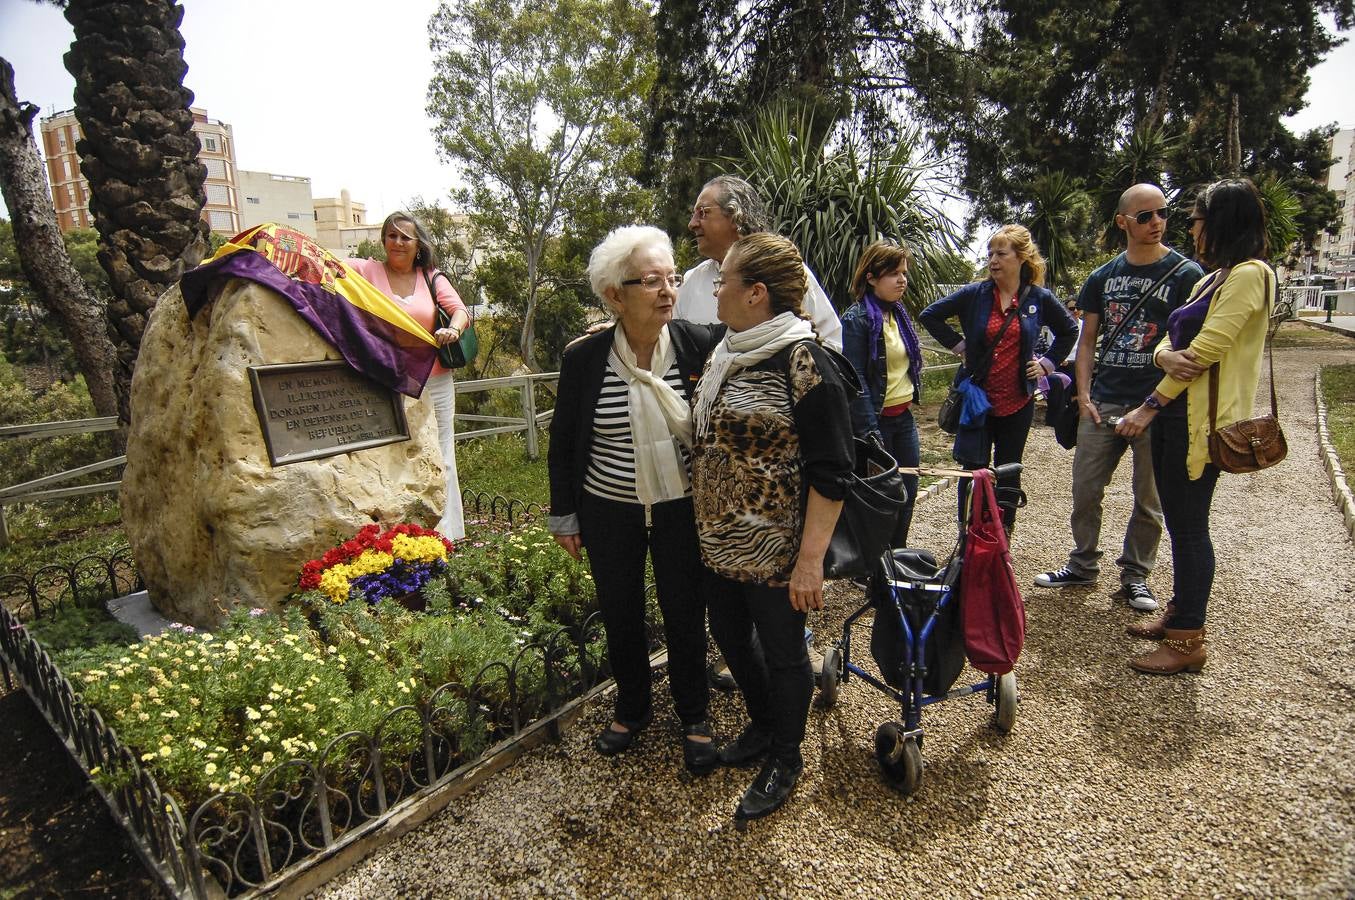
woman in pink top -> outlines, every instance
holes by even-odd
[[[350,258],[345,261],[372,284],[398,303],[443,345],[455,342],[471,321],[465,306],[448,278],[438,270],[436,253],[424,227],[407,212],[395,212],[385,219],[381,231],[386,261]],[[438,427],[440,447],[446,475],[444,513],[436,529],[449,539],[458,540],[465,536],[463,509],[456,466],[454,439],[454,417],[455,403],[452,373],[437,362],[425,388],[426,396],[431,398]],[[435,330],[435,303],[452,317],[451,327]]]

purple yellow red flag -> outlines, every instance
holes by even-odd
[[[253,227],[228,241],[211,259],[182,276],[181,289],[190,319],[207,303],[214,280],[234,277],[243,278],[272,289],[287,298],[299,315],[336,349],[351,367],[399,393],[418,398],[436,362],[437,343],[431,334],[394,301],[306,234],[271,223]]]

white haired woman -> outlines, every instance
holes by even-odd
[[[709,351],[723,333],[723,327],[671,321],[681,276],[675,270],[671,241],[662,230],[645,226],[629,226],[613,230],[591,254],[589,270],[592,288],[617,318],[615,325],[572,344],[564,353],[548,454],[551,501],[550,529],[556,541],[577,559],[586,548],[606,633],[608,655],[618,690],[613,721],[595,739],[595,750],[609,756],[626,751],[651,719],[651,680],[645,626],[644,582],[646,555],[651,559],[667,645],[670,688],[683,731],[684,765],[695,774],[707,774],[719,763],[707,720],[709,695],[706,673],[705,605],[698,588],[702,570],[690,489],[689,450],[691,439],[690,396]]]

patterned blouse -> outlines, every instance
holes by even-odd
[[[723,385],[711,411],[711,426],[692,450],[692,486],[702,557],[709,569],[734,581],[758,583],[788,579],[798,554],[809,485],[829,500],[842,500],[855,459],[846,389],[831,358],[817,345],[807,341],[786,348],[760,364],[735,371]]]

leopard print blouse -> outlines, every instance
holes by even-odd
[[[787,578],[797,561],[808,485],[830,499],[842,499],[854,458],[846,389],[829,357],[813,342],[803,342],[787,348],[756,366],[736,371],[723,385],[711,411],[711,426],[693,450],[691,481],[703,562],[713,571],[735,581],[760,583]]]

